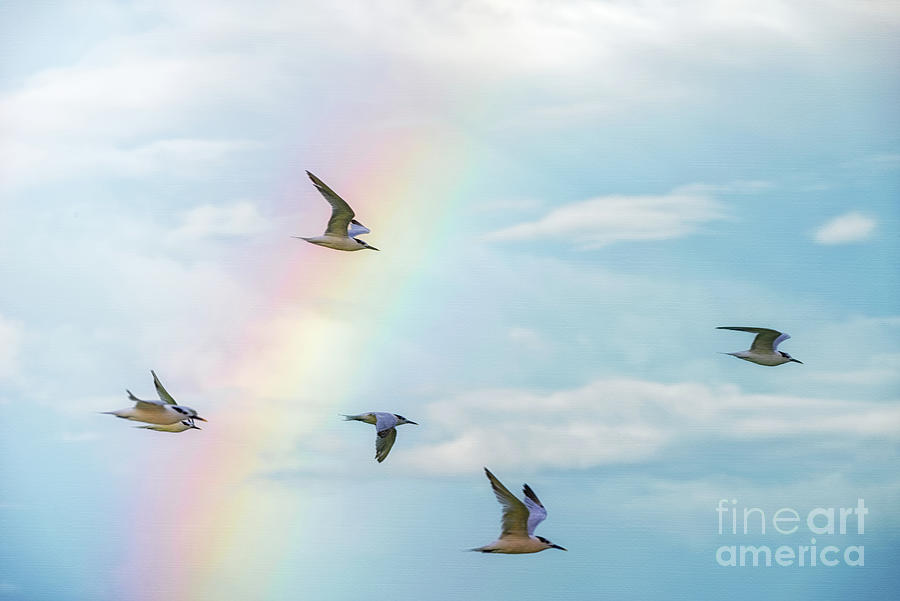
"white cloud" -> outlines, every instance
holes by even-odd
[[[532,350],[538,350],[546,348],[546,343],[538,332],[533,329],[519,326],[510,327],[507,334],[510,341],[519,346]]]
[[[195,165],[219,161],[232,152],[252,145],[244,140],[207,139],[198,124],[214,112],[220,113],[248,101],[259,104],[269,71],[260,61],[227,51],[203,52],[185,46],[190,40],[163,27],[155,36],[123,36],[100,42],[72,64],[39,71],[0,97],[0,174],[7,184],[23,185],[86,174],[143,175],[162,170],[185,174]],[[186,49],[182,56],[177,51],[178,47]]]
[[[867,239],[875,229],[877,222],[872,218],[856,212],[852,212],[834,218],[823,225],[815,232],[814,237],[817,243],[830,245],[861,241]]]
[[[490,122],[519,117],[573,115],[581,122],[597,114],[620,114],[711,97],[722,84],[720,74],[771,69],[773,55],[798,65],[805,60],[818,64],[827,52],[853,68],[860,59],[859,32],[869,33],[875,23],[889,32],[898,25],[896,12],[877,2],[851,8],[840,2],[806,4],[771,0],[760,3],[697,0],[672,7],[662,3],[625,4],[576,1],[547,4],[538,0],[493,0],[433,6],[410,0],[378,6],[356,0],[333,5],[271,1],[264,10],[243,3],[198,1],[189,3],[163,1],[103,6],[120,35],[103,36],[76,56],[65,56],[9,86],[0,98],[0,172],[6,181],[42,181],[79,172],[71,163],[81,155],[98,156],[135,143],[135,138],[166,139],[178,134],[201,138],[201,130],[230,125],[244,126],[249,115],[267,115],[290,130],[292,118],[320,115],[337,106],[372,123],[386,107],[404,119],[469,113],[461,100],[477,90],[478,105],[503,107],[498,111],[481,111]],[[875,37],[878,49],[886,45],[890,35]]]
[[[608,379],[593,382],[580,388],[542,394],[524,390],[484,390],[428,405],[423,419],[439,430],[438,440],[393,458],[425,472],[466,472],[485,464],[526,469],[584,469],[603,465],[636,463],[661,458],[682,444],[706,448],[723,439],[736,442],[777,437],[783,440],[808,436],[838,438],[895,438],[900,432],[900,404],[818,399],[776,395],[746,394],[736,387],[686,383],[668,384],[638,380]]]
[[[256,205],[246,201],[239,201],[227,206],[207,205],[196,207],[186,212],[182,217],[182,224],[172,233],[173,239],[198,239],[213,236],[229,236],[234,237],[251,235],[263,231],[268,226],[267,222],[259,213]]]
[[[487,238],[496,240],[564,239],[586,249],[602,247],[620,241],[659,240],[683,237],[695,233],[702,224],[724,218],[724,210],[720,203],[702,189],[695,187],[677,189],[666,195],[604,196],[570,204],[557,208],[536,221],[521,223],[492,233]]]

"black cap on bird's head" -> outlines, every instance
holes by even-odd
[[[189,407],[182,406],[176,405],[168,405],[171,409],[187,417],[191,420],[207,421],[206,419],[199,416],[195,410]]]
[[[379,249],[375,247],[370,245],[364,241],[358,238],[350,238],[365,248],[377,251],[379,251]]]
[[[536,538],[547,545],[548,545],[548,548],[552,548],[566,551],[568,550],[563,547],[552,543],[549,540],[543,537],[539,536],[536,537]]]
[[[789,362],[796,362],[802,364],[803,364],[803,362],[793,358],[787,353],[782,351],[778,351],[781,355],[783,357],[789,360]]]
[[[399,425],[403,424],[407,424],[418,425],[417,423],[410,420],[398,414],[393,414],[399,421]]]

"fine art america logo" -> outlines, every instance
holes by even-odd
[[[720,499],[715,511],[718,515],[718,534],[729,536],[777,536],[803,535],[804,544],[784,545],[725,544],[717,548],[715,558],[718,565],[732,567],[757,566],[794,566],[798,567],[835,566],[842,564],[849,566],[864,566],[864,545],[837,545],[817,543],[816,536],[828,536],[827,542],[832,542],[831,537],[842,535],[841,543],[856,542],[852,537],[865,534],[865,517],[869,511],[863,499],[859,498],[855,507],[817,507],[803,513],[789,507],[783,507],[767,514],[763,509],[756,507],[739,507],[736,499]],[[805,534],[810,537],[807,545]]]

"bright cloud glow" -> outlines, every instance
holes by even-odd
[[[722,205],[709,195],[692,190],[676,190],[666,195],[654,196],[650,195],[630,196],[615,195],[596,198],[559,207],[536,221],[518,224],[492,233],[488,238],[496,240],[563,239],[585,249],[596,248],[622,241],[659,240],[683,237],[695,232],[705,223],[723,218],[724,212]]]
[[[814,237],[817,243],[831,245],[862,241],[870,237],[877,224],[874,219],[856,212],[852,212],[837,217],[827,222],[816,231]]]

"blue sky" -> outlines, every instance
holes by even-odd
[[[395,599],[694,599],[727,592],[737,599],[889,599],[897,593],[900,412],[900,133],[897,65],[900,13],[895,3],[690,1],[681,3],[491,1],[459,3],[270,2],[10,2],[0,7],[0,265],[5,293],[0,298],[0,533],[0,599],[297,599],[355,599],[370,594]],[[854,506],[861,497],[870,509],[865,535],[819,536],[819,545],[865,545],[865,567],[719,567],[714,556],[719,545],[807,545],[811,534],[718,536],[716,503],[731,498],[766,511]],[[487,464],[512,491],[527,480],[550,511],[538,533],[569,549],[513,558],[462,552],[496,537],[499,509],[480,470]],[[210,418],[203,431],[172,435],[142,431],[96,412],[125,407],[124,388],[149,395],[152,367],[178,399]],[[335,253],[288,238],[317,233],[328,211],[302,172],[312,169],[353,204],[380,253]],[[771,326],[793,335],[781,348],[804,362],[766,369],[719,354],[749,347],[750,335],[714,329],[721,325]],[[374,464],[371,427],[341,422],[338,413],[393,410],[422,424],[404,427],[387,462]]]

